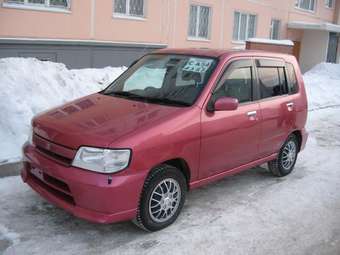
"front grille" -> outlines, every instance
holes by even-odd
[[[73,160],[66,157],[62,156],[51,151],[47,150],[43,148],[38,145],[36,145],[37,151],[51,159],[55,160],[60,163],[66,166],[70,166]]]
[[[70,190],[67,184],[64,182],[49,175],[45,173],[43,173],[43,175],[44,181],[45,181],[51,185],[56,187],[66,193],[70,194]]]
[[[48,175],[44,173],[44,181],[41,180],[34,175],[29,171],[28,172],[29,178],[37,185],[39,186],[61,200],[62,200],[71,205],[75,205],[75,203],[71,193],[67,184]]]
[[[70,166],[72,162],[74,156],[76,152],[75,150],[56,144],[34,133],[33,138],[33,142],[36,147],[37,151],[47,157],[65,166]]]

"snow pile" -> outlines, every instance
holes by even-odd
[[[259,43],[266,44],[280,45],[287,46],[294,46],[294,42],[290,40],[276,40],[264,38],[251,38],[247,39],[247,42]]]
[[[30,122],[33,116],[40,112],[80,97],[99,91],[104,88],[126,69],[125,67],[108,67],[101,69],[90,69],[68,70],[64,64],[49,62],[43,62],[33,58],[2,58],[0,62],[0,138],[2,151],[0,149],[0,164],[19,160],[21,153],[21,146],[27,139],[30,127]]]
[[[340,64],[322,63],[317,65],[309,71],[304,75],[304,79],[308,100],[309,106],[309,110],[315,110],[321,108],[333,106],[340,105]]]

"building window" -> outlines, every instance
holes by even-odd
[[[45,7],[62,8],[66,8],[64,9],[70,8],[70,1],[68,0],[7,0],[6,3],[11,4],[16,4],[25,6],[38,7]]]
[[[331,8],[335,7],[334,6],[334,1],[336,0],[325,0],[325,3],[326,7]]]
[[[271,24],[270,35],[270,39],[274,40],[278,40],[280,36],[279,34],[280,32],[280,22],[281,24],[280,20],[274,19],[272,19]]]
[[[298,8],[310,11],[314,11],[315,9],[315,1],[317,0],[296,0],[296,2],[295,6]]]
[[[114,13],[119,15],[123,15],[135,17],[144,17],[144,0],[114,0]]]
[[[252,38],[256,36],[256,22],[257,18],[256,15],[248,14],[247,13],[235,12],[234,15],[234,23],[233,36],[233,40],[238,41],[244,41],[248,39],[248,38]]]
[[[206,6],[192,5],[190,7],[190,12],[189,29],[188,33],[189,37],[193,38],[204,39],[209,39],[210,29],[210,22],[211,8]]]

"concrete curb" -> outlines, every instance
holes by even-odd
[[[23,165],[22,166],[22,162],[18,162],[16,163],[12,163],[1,165],[0,166],[0,178],[12,176],[16,176],[20,174],[20,171]]]

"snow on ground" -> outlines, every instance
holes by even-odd
[[[107,86],[119,75],[127,68],[118,66],[118,68],[108,67],[101,69],[90,69],[68,70],[64,64],[49,62],[43,62],[33,58],[2,58],[0,62],[0,139],[2,148],[6,148],[0,151],[0,164],[19,160],[21,156],[21,146],[27,139],[30,128],[30,122],[33,116],[40,112],[72,100],[101,90]]]
[[[304,79],[308,98],[309,108],[310,110],[314,110],[319,108],[340,105],[340,64],[321,63],[313,68],[304,75]]]
[[[78,219],[46,202],[22,183],[19,177],[0,178],[0,225],[6,228],[4,232],[0,226],[0,253],[21,255],[44,254],[58,255],[65,254],[102,254],[106,255],[121,254],[234,254],[251,254],[255,255],[270,254],[280,255],[288,254],[329,255],[340,254],[340,195],[339,191],[340,183],[339,167],[340,163],[340,121],[339,108],[328,108],[310,112],[308,120],[310,135],[306,148],[299,156],[294,172],[289,176],[282,178],[275,178],[262,166],[225,179],[208,186],[189,192],[186,203],[181,214],[175,223],[164,230],[154,233],[145,233],[129,222],[106,225],[94,224]]]

